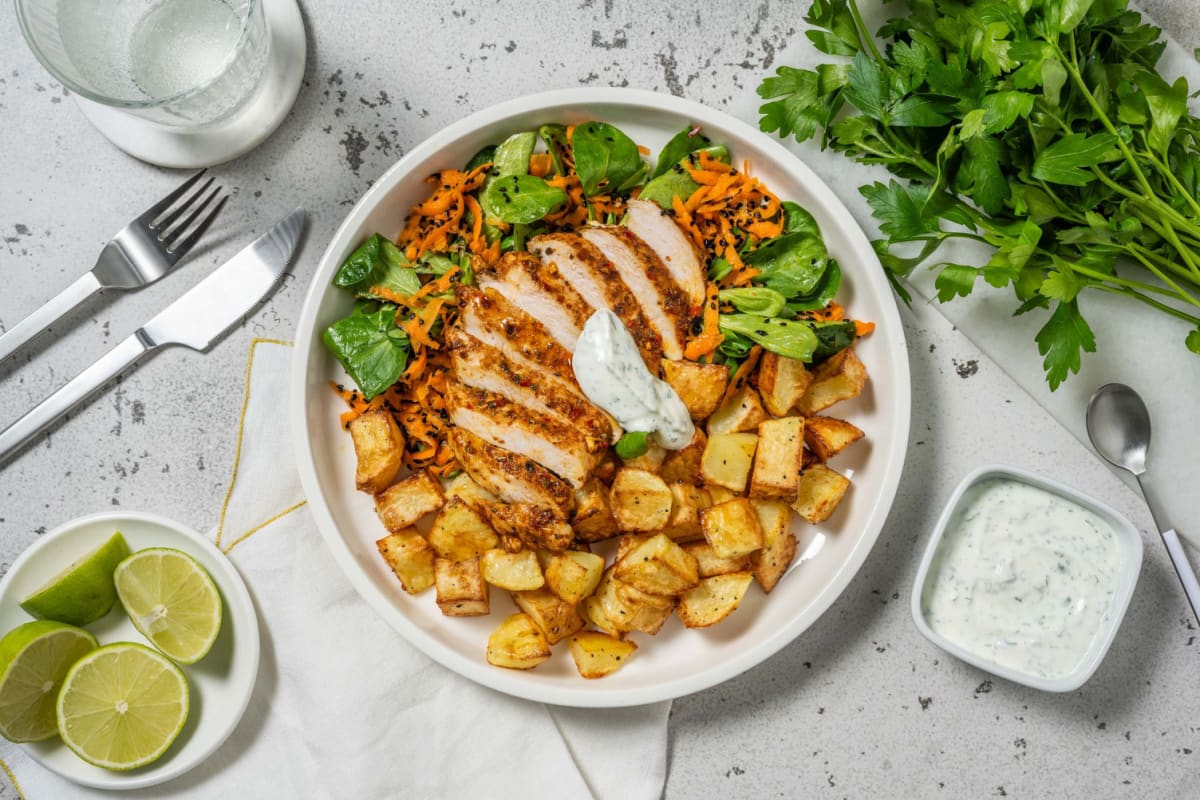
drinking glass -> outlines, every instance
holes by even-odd
[[[38,59],[65,87],[83,97],[174,128],[197,129],[222,121],[243,106],[261,82],[271,46],[261,0],[15,0],[21,31]]]

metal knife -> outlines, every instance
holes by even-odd
[[[267,296],[285,273],[298,244],[306,216],[303,208],[297,208],[147,323],[117,345],[98,361],[0,433],[0,462],[41,433],[56,420],[94,393],[108,381],[158,348],[176,345],[204,351]]]

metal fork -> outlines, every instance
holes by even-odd
[[[196,191],[191,191],[207,171],[201,170],[118,232],[104,247],[94,268],[73,283],[51,300],[0,336],[0,362],[35,337],[56,320],[99,291],[108,289],[133,290],[151,284],[172,271],[203,235],[229,199],[226,193],[206,216],[201,217],[223,188],[220,184],[209,191],[214,179],[210,177]],[[181,223],[175,224],[197,201],[201,201]],[[189,196],[172,208],[185,194]]]

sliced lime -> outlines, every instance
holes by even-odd
[[[91,633],[73,626],[51,620],[39,620],[20,625],[0,639],[0,734],[14,742],[36,741],[48,738],[57,733],[55,705],[59,689],[68,670],[80,658],[97,647],[97,641]]]
[[[208,653],[220,630],[222,615],[221,598],[214,582],[207,572],[194,558],[178,550],[167,548],[149,548],[136,552],[118,565],[114,577],[118,595],[134,626],[165,654],[177,662],[184,664],[194,663]]]
[[[124,771],[147,765],[161,757],[177,737],[187,719],[189,708],[189,690],[185,676],[178,666],[161,654],[141,644],[122,642],[104,646],[88,653],[70,668],[57,699],[57,721],[59,734],[70,749],[89,763],[109,770]]]
[[[130,554],[130,550],[121,534],[117,532],[103,544],[74,562],[20,603],[22,608],[35,617],[69,623],[73,625],[85,625],[107,615],[117,599],[113,582],[113,571],[119,562]]]

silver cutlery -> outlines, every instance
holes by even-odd
[[[151,284],[172,271],[203,235],[227,202],[229,195],[224,195],[206,216],[201,217],[223,188],[219,185],[209,191],[214,179],[210,178],[194,191],[190,191],[206,173],[201,170],[118,232],[104,247],[94,268],[73,283],[44,305],[0,336],[0,362],[35,337],[56,320],[99,291],[107,289],[132,290]],[[175,224],[197,201],[201,201],[181,223]]]
[[[1200,583],[1188,559],[1180,538],[1174,529],[1168,526],[1156,497],[1145,479],[1146,463],[1151,436],[1151,423],[1148,411],[1141,397],[1130,387],[1116,382],[1100,387],[1089,401],[1086,417],[1086,425],[1092,444],[1100,455],[1111,464],[1133,474],[1159,531],[1194,614],[1200,621]]]
[[[203,351],[265,298],[285,273],[298,244],[305,220],[305,210],[297,208],[147,323],[117,345],[98,361],[0,433],[0,462],[43,431],[59,418],[148,353],[163,347],[177,345]]]

